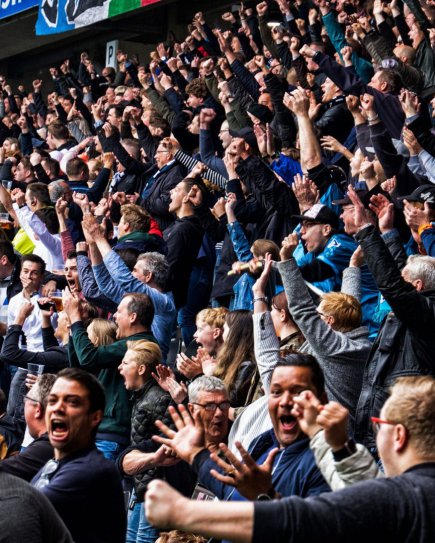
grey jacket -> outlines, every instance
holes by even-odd
[[[324,371],[326,391],[329,399],[337,401],[349,410],[352,429],[356,409],[361,389],[365,364],[371,348],[371,344],[368,338],[368,329],[364,326],[345,333],[336,331],[323,322],[317,311],[295,260],[291,258],[290,260],[278,263],[278,268],[281,274],[288,302],[290,314],[307,340],[299,351],[313,354]]]

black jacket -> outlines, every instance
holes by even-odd
[[[191,273],[198,256],[204,234],[204,231],[197,217],[193,215],[178,219],[165,229],[163,233],[164,239],[167,245],[167,259],[169,266],[169,277],[167,285],[167,290],[173,292],[175,304],[177,308],[183,307],[187,301],[187,294]]]
[[[36,439],[18,455],[3,460],[0,464],[0,469],[5,472],[30,482],[38,472],[54,455],[54,451],[49,441],[47,432],[40,437]]]
[[[134,392],[134,403],[131,422],[131,444],[120,456],[116,462],[122,473],[122,463],[125,456],[134,449],[149,453],[157,450],[159,446],[151,437],[157,433],[155,425],[155,420],[160,420],[168,426],[173,427],[172,420],[167,410],[169,405],[174,405],[169,394],[161,389],[154,379],[150,379],[140,390]],[[151,480],[157,478],[167,480],[185,495],[190,495],[193,489],[190,480],[190,468],[183,461],[174,466],[150,468],[134,476],[134,485],[137,502],[143,501],[147,485]]]
[[[375,442],[371,427],[370,416],[379,416],[380,411],[389,394],[389,388],[398,377],[430,374],[435,376],[435,360],[433,354],[435,350],[435,291],[418,292],[411,284],[403,279],[391,254],[377,230],[371,225],[357,233],[356,238],[361,245],[368,266],[381,293],[392,309],[384,321],[366,363],[361,393],[357,407],[355,423],[355,439],[370,447],[374,446]]]
[[[174,220],[173,214],[169,213],[170,192],[179,182],[183,180],[187,173],[187,169],[181,164],[174,162],[173,164],[163,167],[154,179],[149,179],[145,185],[146,197],[141,199],[140,203],[158,223],[162,231],[170,225]]]
[[[256,231],[253,239],[263,238],[272,240],[279,245],[284,237],[296,226],[298,220],[292,219],[292,215],[299,213],[299,207],[293,192],[286,183],[280,182],[270,168],[257,156],[250,156],[238,164],[236,170],[238,175],[261,208],[261,218],[257,223]],[[240,216],[246,201],[238,188],[230,180],[227,186],[227,192],[235,192],[238,200],[235,210],[236,217],[241,223]],[[246,222],[251,222],[250,218],[246,218]],[[259,220],[255,218],[252,222]]]
[[[12,364],[18,367],[27,368],[28,363],[44,364],[46,373],[56,373],[69,365],[67,352],[65,347],[60,347],[54,335],[53,328],[42,328],[42,335],[44,348],[44,352],[32,352],[18,347],[19,339],[22,333],[22,327],[13,323],[8,329],[7,334],[4,339],[3,345],[0,356],[0,364]]]

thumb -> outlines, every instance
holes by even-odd
[[[274,461],[279,451],[279,448],[273,448],[269,453],[266,459],[262,465],[270,474],[271,472],[273,467]]]

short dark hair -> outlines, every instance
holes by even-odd
[[[49,170],[50,174],[54,176],[54,177],[58,177],[60,173],[60,163],[56,160],[49,156],[47,157],[43,157],[41,162],[44,161],[45,163],[45,169]]]
[[[104,389],[99,380],[95,376],[88,372],[79,368],[65,368],[57,374],[55,382],[60,378],[63,378],[67,380],[80,382],[79,383],[87,389],[90,403],[90,412],[92,413],[101,410],[104,412],[106,402]]]
[[[110,110],[114,110],[114,113],[117,118],[118,118],[122,117],[124,108],[122,106],[116,105],[111,105],[108,109],[108,113]]]
[[[57,214],[53,207],[45,207],[35,211],[35,215],[44,223],[49,233],[53,235],[58,234],[60,226]]]
[[[153,303],[151,299],[148,295],[141,293],[125,293],[123,298],[129,297],[130,299],[127,306],[127,310],[129,314],[135,313],[137,317],[138,322],[143,326],[148,329],[150,329],[154,316],[154,307]]]
[[[10,241],[4,240],[0,240],[0,258],[4,256],[6,256],[11,264],[14,264],[16,261],[16,254],[14,253],[14,249],[12,244]]]
[[[396,71],[389,69],[384,69],[380,68],[380,82],[387,82],[387,91],[393,94],[398,94],[403,85],[401,77]]]
[[[40,270],[42,275],[44,274],[46,267],[45,261],[39,256],[34,254],[29,254],[27,255],[22,255],[20,261],[21,259],[21,267],[23,266],[24,262],[29,261],[27,262],[32,262],[36,263],[40,265]]]
[[[52,205],[50,198],[48,187],[46,184],[35,182],[28,185],[26,190],[31,198],[35,198],[42,204],[48,206]]]
[[[77,257],[77,251],[75,250],[70,250],[69,252],[68,250],[67,257],[65,258],[70,259],[76,259]]]
[[[66,173],[68,177],[75,177],[79,176],[83,173],[89,176],[89,169],[86,163],[80,158],[76,157],[68,161],[66,168]]]
[[[311,371],[313,384],[316,389],[317,395],[320,396],[325,392],[325,381],[323,371],[319,364],[314,356],[308,354],[298,353],[290,353],[279,359],[273,370],[272,376],[275,369],[282,367],[289,367],[293,366],[309,368]]]
[[[48,133],[56,139],[61,140],[63,139],[67,140],[70,136],[69,130],[68,129],[64,124],[59,121],[54,121],[48,125],[47,129]]]
[[[133,271],[135,265],[137,261],[138,257],[140,253],[137,249],[133,248],[127,248],[129,247],[125,248],[119,249],[114,249],[115,251],[120,257],[124,262],[130,271]]]

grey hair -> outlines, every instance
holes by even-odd
[[[56,203],[58,199],[62,197],[68,190],[68,187],[65,181],[59,180],[55,180],[57,181],[52,181],[48,186],[49,193],[51,202]]]
[[[407,260],[407,264],[402,271],[407,273],[410,282],[418,280],[421,280],[423,284],[423,289],[428,290],[435,289],[435,258],[423,255],[410,255]]]
[[[169,275],[169,266],[166,257],[160,253],[156,252],[148,252],[139,255],[137,259],[137,264],[141,263],[142,271],[152,272],[155,283],[161,288],[164,289]]]
[[[47,403],[48,396],[54,383],[56,379],[56,375],[47,373],[39,376],[37,381],[35,385],[31,388],[27,395],[31,398],[40,403],[45,411]]]
[[[195,380],[189,384],[188,389],[188,394],[189,402],[192,403],[198,402],[200,392],[224,392],[228,397],[228,392],[226,386],[222,380],[216,377],[203,375]]]

